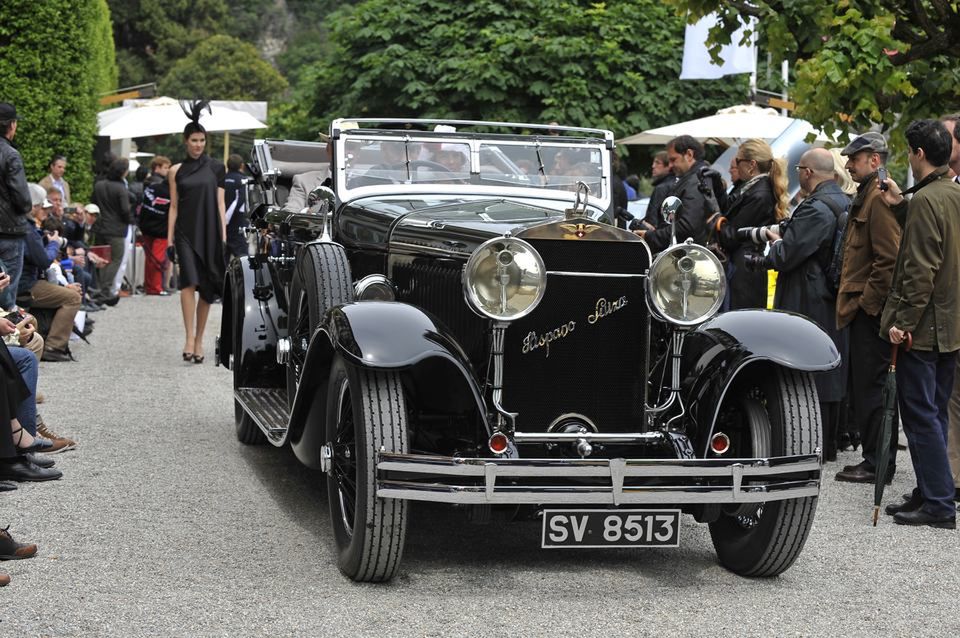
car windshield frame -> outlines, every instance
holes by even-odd
[[[577,182],[588,183],[590,205],[604,210],[609,207],[611,199],[611,161],[612,133],[590,129],[568,129],[575,132],[587,131],[583,138],[572,135],[515,134],[384,129],[347,126],[343,128],[332,127],[334,188],[341,202],[380,195],[422,194],[426,193],[546,199],[571,203],[575,201]],[[351,124],[355,121],[336,120],[337,125]]]

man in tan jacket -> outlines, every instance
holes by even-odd
[[[892,180],[886,180],[889,188],[882,196],[898,216],[905,212],[905,224],[890,294],[885,303],[881,319],[881,333],[895,344],[903,344],[908,333],[913,337],[912,350],[900,349],[896,374],[898,403],[918,485],[904,502],[886,506],[897,524],[956,529],[954,486],[947,453],[948,404],[956,369],[956,357],[960,347],[960,187],[950,179],[947,168],[952,148],[952,138],[942,123],[935,120],[919,120],[911,123],[905,132],[909,148],[908,160],[918,184],[905,192],[914,194],[908,205],[899,188]]]
[[[67,166],[67,161],[64,155],[54,155],[51,160],[48,166],[50,173],[39,182],[40,186],[48,190],[55,187],[61,193],[63,205],[66,206],[72,204],[70,187],[64,177]]]
[[[847,157],[846,168],[853,180],[859,184],[856,196],[851,205],[844,241],[843,263],[836,309],[837,329],[850,326],[850,397],[855,425],[861,436],[863,461],[858,464],[844,467],[835,477],[838,481],[871,483],[875,481],[876,449],[882,418],[882,392],[889,364],[890,346],[880,335],[880,314],[889,291],[902,231],[888,204],[883,200],[877,181],[878,169],[885,164],[888,151],[887,143],[881,133],[869,132],[857,138],[840,152]],[[896,468],[897,428],[893,428],[889,443],[891,458],[888,474],[892,476]]]

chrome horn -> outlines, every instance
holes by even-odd
[[[323,215],[323,228],[320,239],[323,241],[330,241],[331,237],[328,222],[336,208],[336,195],[329,187],[321,185],[311,190],[307,197],[307,204],[310,209],[320,203],[318,214]]]

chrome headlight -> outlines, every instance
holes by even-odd
[[[464,295],[474,311],[483,316],[500,321],[508,321],[521,318],[534,310],[544,295],[546,283],[546,273],[543,259],[531,245],[520,239],[499,237],[487,241],[475,250],[466,263],[463,274]]]
[[[712,317],[719,309],[725,296],[726,280],[723,268],[716,256],[708,249],[692,243],[686,243],[673,246],[659,254],[651,266],[648,282],[647,293],[649,309],[662,320],[682,326],[692,326],[703,322]]]

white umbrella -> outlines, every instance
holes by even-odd
[[[127,139],[177,133],[181,133],[189,120],[183,111],[178,100],[166,97],[160,97],[127,106],[108,110],[98,113],[99,135],[113,139]],[[267,125],[245,112],[221,106],[211,106],[212,112],[205,110],[200,118],[200,123],[208,132],[236,131],[266,128]]]
[[[761,107],[754,105],[738,105],[720,110],[714,115],[652,129],[618,140],[618,144],[665,144],[679,135],[689,135],[705,143],[732,146],[751,138],[761,138],[769,141],[777,139],[795,122],[806,124],[812,133],[813,127],[804,121],[780,115],[775,109]],[[821,141],[830,141],[820,132],[817,139]]]

